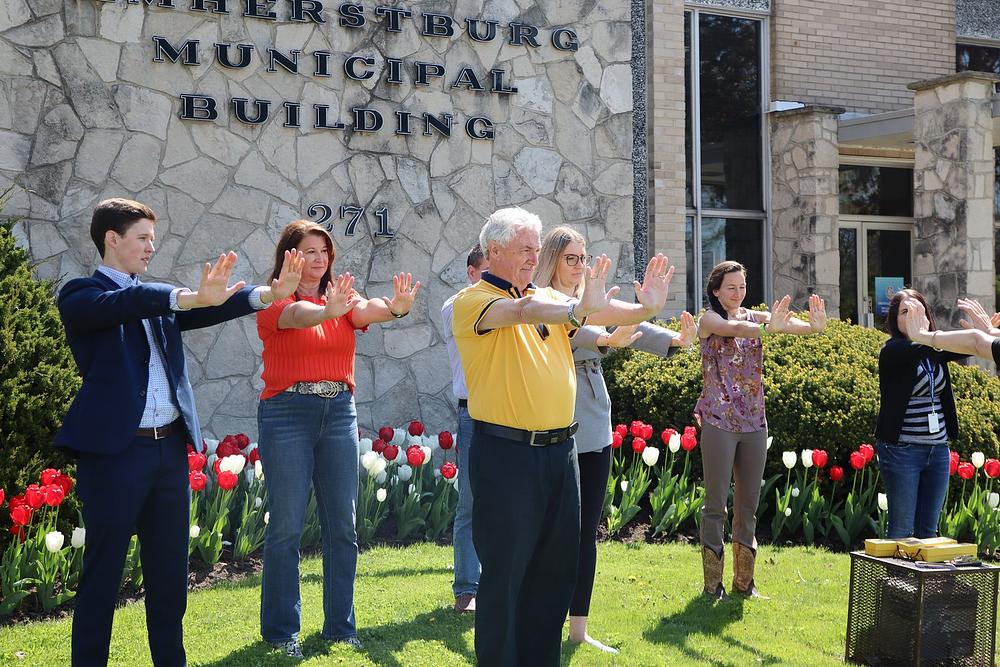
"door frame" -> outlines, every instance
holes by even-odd
[[[840,214],[839,219],[839,227],[855,229],[858,246],[856,255],[858,263],[857,272],[857,302],[859,310],[858,316],[859,324],[868,328],[874,327],[874,314],[872,306],[868,301],[867,290],[868,272],[868,262],[867,231],[885,230],[890,231],[907,231],[910,235],[910,248],[911,282],[914,263],[914,222],[912,218],[897,216],[869,216]]]

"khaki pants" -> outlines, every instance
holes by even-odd
[[[703,429],[701,442],[706,498],[702,509],[700,537],[702,545],[710,548],[717,554],[722,554],[729,487],[731,479],[735,481],[732,532],[732,540],[756,550],[756,510],[758,506],[762,479],[766,457],[767,430],[747,433],[734,433],[706,424]]]

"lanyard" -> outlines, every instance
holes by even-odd
[[[936,382],[936,374],[933,362],[929,359],[926,358],[920,362],[921,368],[924,370],[928,377],[928,385],[931,401],[931,409],[934,410]]]

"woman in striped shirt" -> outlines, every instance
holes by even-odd
[[[887,537],[891,539],[910,537],[936,537],[939,517],[948,485],[950,452],[948,442],[958,437],[958,422],[947,363],[966,358],[966,354],[945,351],[919,344],[909,334],[910,309],[915,302],[928,315],[926,330],[933,332],[935,328],[932,314],[923,295],[911,288],[896,293],[891,300],[887,320],[890,337],[881,350],[879,358],[880,406],[875,433],[879,465],[888,498],[888,518]]]

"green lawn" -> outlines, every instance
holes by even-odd
[[[817,549],[761,547],[756,581],[770,600],[730,601],[713,605],[700,596],[701,564],[697,548],[677,544],[628,546],[618,543],[601,544],[590,634],[621,650],[619,656],[607,656],[592,649],[564,643],[564,665],[843,665],[842,661],[848,598],[849,556]],[[318,557],[303,562],[303,642],[308,664],[384,665],[405,667],[473,664],[473,619],[451,611],[451,548],[424,544],[401,549],[380,548],[365,552],[360,559],[355,603],[364,652],[330,645],[321,639],[321,573]],[[188,658],[191,665],[232,666],[285,665],[292,662],[269,651],[258,635],[259,576],[190,594],[185,627]],[[0,665],[69,665],[70,620],[6,627],[0,629]],[[122,608],[116,615],[110,663],[121,665],[149,665],[142,603]],[[727,561],[727,586],[732,574]]]

